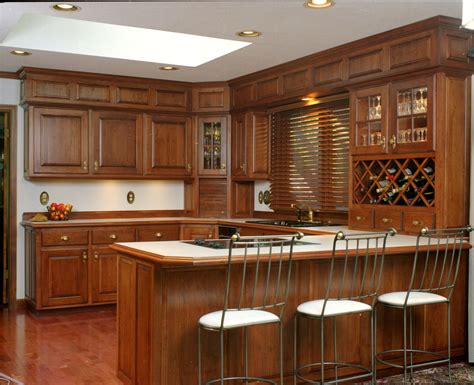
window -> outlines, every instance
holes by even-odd
[[[288,210],[292,203],[310,206],[323,212],[348,212],[349,175],[349,103],[348,99],[344,99],[281,112],[272,113],[271,164],[272,168],[271,177],[271,208],[275,210]]]

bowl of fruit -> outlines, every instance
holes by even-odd
[[[57,203],[52,203],[51,205],[47,207],[48,211],[48,217],[50,220],[57,221],[67,220],[69,219],[69,215],[71,211],[73,206],[71,204]]]

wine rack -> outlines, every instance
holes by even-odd
[[[413,158],[397,159],[375,160],[358,160],[353,162],[353,204],[359,204],[385,205],[396,206],[407,206],[434,207],[435,203],[435,160],[433,156],[426,158]]]

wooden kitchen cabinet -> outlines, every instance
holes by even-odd
[[[193,131],[191,118],[179,116],[151,115],[147,115],[145,119],[145,143],[144,147],[145,163],[145,174],[166,177],[190,177],[194,174],[193,157]]]
[[[85,304],[88,302],[88,250],[84,247],[73,247],[51,250],[46,250],[41,253],[41,280],[40,284],[42,295],[41,307],[60,307]]]
[[[210,175],[227,176],[227,117],[223,116],[212,116],[208,117],[198,118],[198,152],[199,174],[208,176]]]
[[[113,303],[116,301],[117,293],[117,257],[116,253],[108,247],[95,247],[92,249],[91,274],[91,289],[92,287],[91,299],[92,303]]]
[[[85,175],[89,173],[88,153],[89,145],[89,129],[88,112],[83,110],[56,108],[45,108],[29,107],[26,115],[25,134],[25,145],[26,156],[25,167],[29,175],[65,175]]]
[[[268,120],[268,115],[264,112],[257,112],[253,111],[234,115],[232,121],[232,129],[231,133],[232,139],[232,147],[231,166],[232,178],[237,179],[248,179],[252,180],[265,179],[269,179],[270,153],[270,136]]]
[[[92,173],[96,174],[130,176],[134,176],[142,174],[143,164],[143,119],[142,114],[112,111],[94,111],[92,114],[92,132],[91,151]]]
[[[182,225],[181,239],[186,240],[195,240],[208,239],[212,239],[216,238],[216,225],[208,225],[204,224],[200,225],[196,225]]]
[[[162,225],[156,225],[142,226],[138,227],[137,232],[137,242],[162,241],[166,241],[179,240],[180,229],[179,225],[169,224],[164,224]]]

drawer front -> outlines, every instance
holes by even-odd
[[[423,227],[427,227],[431,230],[435,225],[435,215],[432,213],[408,212],[404,213],[404,232],[414,233],[418,234]]]
[[[92,232],[92,244],[109,244],[117,242],[135,242],[135,229],[132,227],[105,227],[105,228],[94,230]]]
[[[372,209],[350,209],[349,220],[350,227],[357,229],[359,228],[366,229],[372,229],[374,226],[374,218]]]
[[[401,230],[402,227],[401,214],[400,212],[389,211],[383,210],[375,210],[375,228],[385,230],[390,228],[394,228],[397,230]]]
[[[80,245],[88,245],[88,231],[80,229],[66,229],[62,230],[56,229],[54,230],[43,230],[41,233],[42,242],[42,246],[57,246]]]
[[[153,226],[142,227],[138,228],[138,235],[137,239],[139,242],[156,241],[164,241],[179,240],[179,225],[155,225]]]

